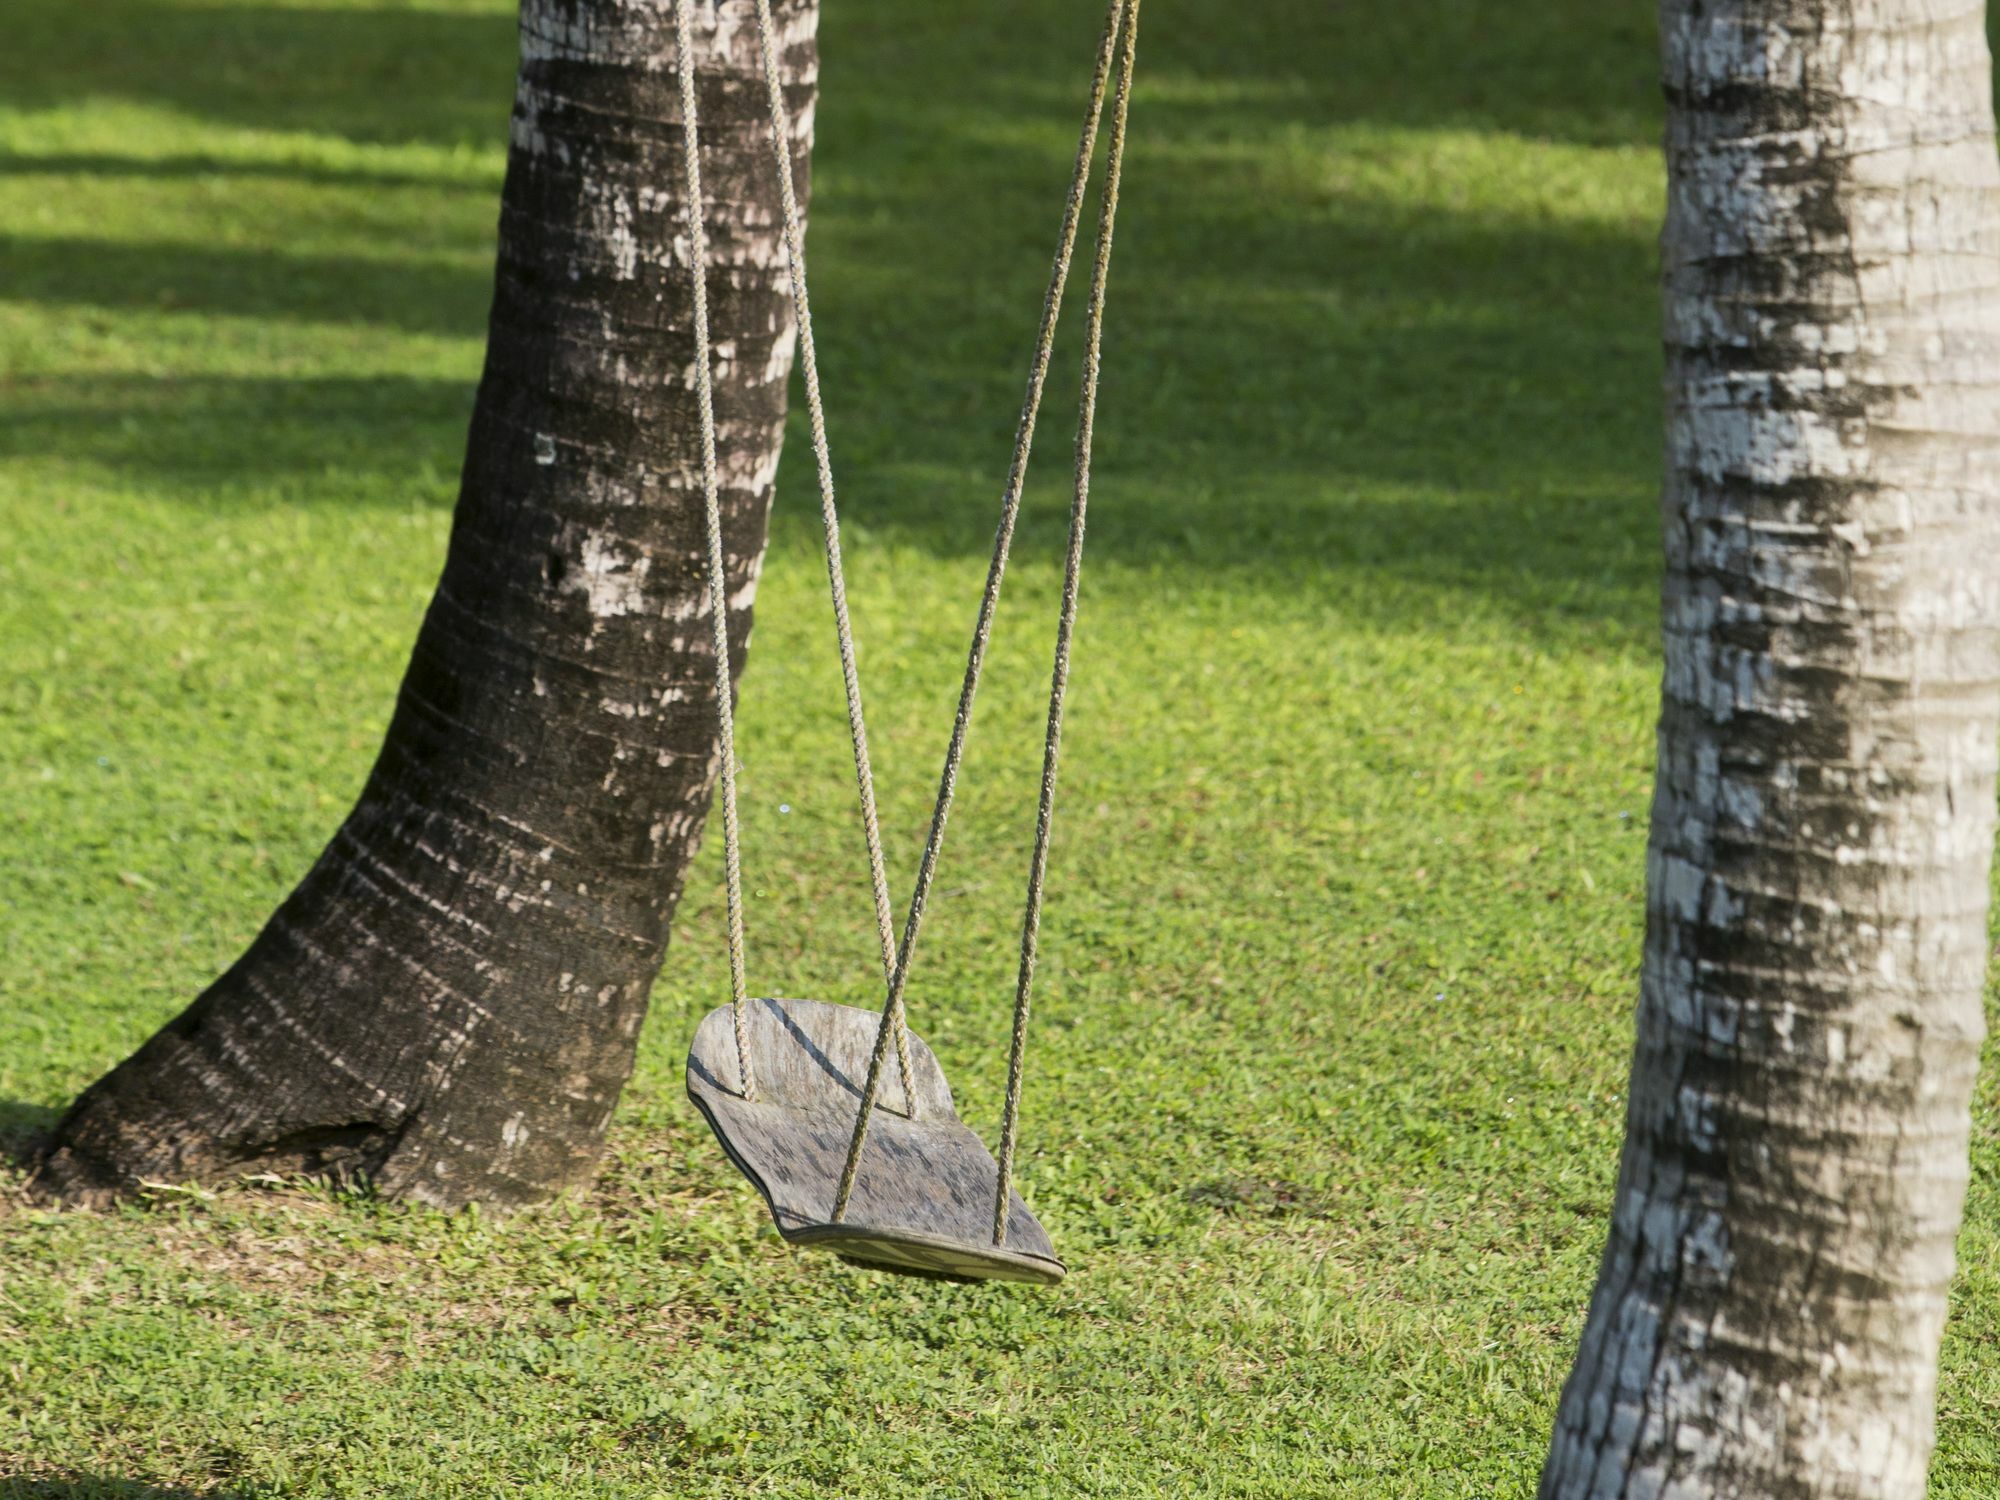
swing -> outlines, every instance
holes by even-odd
[[[1001,515],[929,830],[899,942],[894,929],[850,622],[783,98],[769,0],[757,0],[756,13],[799,349],[814,448],[829,577],[886,991],[880,1012],[804,999],[750,998],[746,981],[728,634],[705,280],[706,247],[688,0],[676,8],[703,486],[706,511],[710,621],[717,675],[718,734],[732,999],[702,1019],[689,1050],[686,1089],[730,1159],[765,1198],[779,1233],[790,1244],[826,1249],[865,1267],[954,1280],[1005,1279],[1054,1285],[1067,1273],[1044,1229],[1012,1186],[1025,1048],[1080,576],[1105,296],[1136,43],[1138,0],[1110,1],[1001,507]],[[1072,504],[1036,825],[1023,920],[1000,1148],[997,1159],[959,1118],[936,1056],[908,1027],[903,1000],[909,969],[941,849],[1012,538],[1108,86],[1112,102],[1089,298]],[[898,1058],[893,1081],[883,1078],[892,1045]]]

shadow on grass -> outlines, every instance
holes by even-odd
[[[249,1500],[253,1492],[233,1487],[193,1489],[156,1486],[139,1482],[105,1477],[82,1477],[62,1480],[11,1480],[0,1478],[0,1500]]]
[[[1255,6],[1216,6],[1204,0],[1150,0],[1145,10],[1141,70],[1149,114],[1171,113],[1175,127],[1238,138],[1245,128],[1283,129],[1360,122],[1403,128],[1502,132],[1585,145],[1652,145],[1659,137],[1661,114],[1655,7],[1645,0],[1555,0],[1538,8],[1536,26],[1522,26],[1520,8],[1503,0],[1406,0],[1390,5],[1357,0],[1288,0]],[[1051,106],[1066,119],[1074,96],[1059,68],[1086,55],[1103,6],[1038,0],[1026,5],[966,7],[948,25],[913,26],[896,6],[828,6],[823,23],[826,86],[834,87],[845,69],[868,76],[880,108],[898,112],[912,102],[934,104],[942,92],[964,101],[967,82],[1017,108]]]
[[[1393,6],[1324,0],[1223,8],[1195,0],[1153,0],[1146,25],[1147,75],[1178,109],[1284,125],[1366,120],[1419,128],[1498,130],[1592,144],[1647,142],[1658,132],[1652,8],[1641,0],[1565,0],[1543,8],[1543,24],[1525,28],[1507,0],[1406,0]],[[10,23],[11,43],[0,63],[0,90],[17,109],[47,109],[90,97],[127,99],[230,127],[333,133],[355,140],[485,144],[497,138],[510,98],[516,22],[506,3],[459,7],[163,5],[154,0],[29,0]],[[1086,56],[1099,7],[1063,0],[972,8],[918,24],[900,7],[828,6],[822,37],[830,76],[868,76],[871,86],[917,85],[928,100],[972,86],[1036,97],[1052,59]]]
[[[1335,168],[1344,149],[1311,128],[1346,123],[1548,135],[1590,144],[1627,144],[1654,134],[1652,27],[1643,7],[1562,1],[1562,24],[1530,28],[1487,0],[1414,0],[1400,7],[1288,4],[1267,15],[1164,0],[1151,15],[1113,294],[1093,518],[1093,561],[1172,575],[1176,585],[1333,591],[1347,611],[1408,625],[1415,587],[1482,592],[1522,622],[1563,615],[1636,644],[1652,637],[1658,405],[1652,227],[1403,187],[1354,188]],[[1034,0],[1046,27],[988,11],[920,25],[904,9],[828,9],[814,287],[847,513],[857,531],[950,557],[986,551],[1095,18],[1055,0]],[[90,8],[103,48],[22,47],[17,55],[79,57],[74,74],[24,80],[31,103],[89,92],[147,98],[230,123],[316,130],[359,139],[499,140],[514,38],[508,17],[430,11],[144,6],[164,31],[140,48],[135,0]],[[401,476],[458,463],[470,390],[438,381],[117,376],[16,382],[0,437],[7,452],[81,455],[167,495],[196,502],[365,493],[407,503]],[[314,321],[478,337],[489,296],[488,241],[466,242],[464,264],[227,246],[21,238],[0,245],[8,296],[72,310],[177,309],[273,322]],[[1077,352],[1071,323],[1048,400],[1023,549],[1058,548]],[[780,540],[811,541],[806,468],[787,466]],[[101,156],[72,159],[87,172],[205,171]],[[1403,143],[1394,171],[1427,172],[1422,146]],[[37,3],[38,25],[71,11]]]
[[[0,51],[0,93],[16,111],[53,109],[87,100],[117,100],[170,110],[194,120],[250,130],[324,133],[364,142],[412,142],[488,146],[504,139],[512,92],[516,29],[514,16],[504,4],[479,13],[435,7],[187,4],[142,0],[27,0],[9,9],[9,45]]]
[[[345,503],[359,487],[400,507],[421,500],[450,503],[471,405],[471,387],[456,381],[385,375],[272,380],[121,375],[19,381],[0,415],[0,459],[60,455],[110,470],[120,480],[190,504],[267,503],[275,497]]]
[[[465,168],[430,171],[355,164],[331,166],[291,157],[232,158],[203,153],[144,156],[91,152],[0,156],[0,177],[58,177],[75,176],[163,180],[268,179],[329,187],[417,187],[445,191],[458,190],[492,197],[499,191],[499,172],[468,164]]]
[[[9,1099],[0,1099],[0,1158],[24,1169],[32,1165],[42,1139],[62,1112],[52,1107]],[[1,1487],[0,1497],[7,1493]]]
[[[1316,236],[1328,264],[1352,269],[1317,291],[1276,291],[1255,279],[1198,289],[1209,245],[1199,232],[1186,252],[1143,231],[1165,208],[1141,213],[1109,343],[1092,522],[1092,562],[1167,573],[1183,585],[1311,590],[1340,573],[1359,577],[1343,607],[1400,624],[1404,606],[1368,589],[1371,577],[1483,592],[1522,621],[1553,610],[1610,624],[1629,640],[1650,639],[1656,540],[1652,499],[1657,445],[1648,247],[1618,238],[1440,219],[1406,235],[1359,215]],[[470,405],[471,383],[393,376],[272,379],[119,375],[17,381],[0,422],[0,454],[77,456],[151,492],[193,504],[450,500]],[[875,538],[946,557],[982,555],[988,546],[1032,308],[1025,298],[934,338],[952,319],[951,278],[898,287],[862,254],[825,258],[822,360],[835,387],[833,437],[855,544]],[[166,262],[183,298],[220,313],[364,318],[372,311],[439,328],[450,305],[472,324],[487,283],[468,273],[340,263],[316,289],[287,278],[285,257],[184,252]],[[1074,357],[1050,392],[1021,554],[1056,556],[1062,541]],[[46,278],[84,300],[107,270],[131,306],[147,306],[144,252],[78,247],[45,257]],[[817,533],[804,466],[786,467],[778,537],[810,547]],[[1261,278],[1294,277],[1283,227],[1243,225],[1236,237]]]
[[[476,336],[482,331],[491,287],[490,274],[407,257],[360,258],[188,243],[109,243],[85,238],[0,236],[0,281],[8,298],[48,305],[163,312],[190,312],[276,321],[382,325],[416,333]]]

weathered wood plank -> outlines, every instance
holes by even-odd
[[[718,1007],[698,1027],[687,1063],[687,1089],[730,1158],[765,1198],[781,1235],[790,1243],[826,1249],[874,1268],[973,1279],[1009,1279],[1054,1284],[1066,1274],[1046,1233],[1017,1192],[1011,1195],[1005,1245],[992,1244],[992,1215],[999,1168],[980,1140],[957,1116],[948,1086],[932,1050],[912,1033],[909,1046],[918,1101],[914,1119],[897,1068],[885,1069],[854,1191],[842,1223],[829,1220],[879,1019],[876,1012],[806,1000],[758,999],[746,1006],[746,1026],[757,1099],[745,1101],[730,1006]]]

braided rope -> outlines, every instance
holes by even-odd
[[[1037,823],[1026,896],[994,1212],[993,1243],[1000,1246],[1005,1240],[1018,1129],[1027,1026],[1038,951],[1038,936],[1059,766],[1062,727],[1080,585],[1105,303],[1135,55],[1140,0],[1127,0],[1112,116],[1106,147],[1106,170],[1100,198],[1100,216],[1086,322],[1086,341],[1075,452],[1074,491],[1048,713]]]
[[[812,326],[801,221],[795,193],[790,146],[790,120],[783,96],[770,0],[756,0],[757,26],[770,113],[771,143],[778,178],[787,256],[787,277],[793,304],[819,489],[828,575],[847,705],[848,718],[885,982],[893,983],[896,951],[891,898],[886,873],[853,636],[849,617],[831,463]],[[899,997],[892,1020],[909,1116],[916,1118],[917,1098],[908,1045],[907,1021]]]
[[[1051,359],[1055,329],[1088,183],[1100,118],[1122,23],[1129,0],[1110,0],[1070,187],[1018,427],[994,545],[929,830],[830,1220],[841,1222],[852,1195],[894,1018],[900,1015],[909,968],[943,840],[1021,500],[1039,406]]]
[[[721,798],[723,811],[732,1013],[743,1097],[755,1098],[755,1083],[750,1064],[745,1015],[747,991],[733,721],[726,578],[720,512],[706,283],[706,237],[699,160],[699,135],[689,6],[692,0],[680,0],[675,8],[678,77],[682,116],[685,189],[689,206],[689,252],[696,383],[705,511],[712,642],[715,662]]]

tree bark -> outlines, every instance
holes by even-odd
[[[368,1176],[385,1194],[442,1205],[534,1201],[588,1170],[623,1083],[716,772],[713,658],[709,637],[673,17],[666,0],[522,0],[521,49],[489,338],[447,558],[377,762],[356,806],[316,864],[234,966],[133,1056],[84,1093],[55,1129],[37,1180],[56,1195],[99,1196],[152,1180],[211,1180],[252,1170]],[[718,436],[733,655],[740,673],[782,436],[793,333],[754,15],[746,0],[697,5]],[[801,182],[809,153],[816,70],[816,0],[780,0],[776,8]]]
[[[1648,869],[1648,920],[1624,1146],[1609,1242],[1540,1488],[1544,1500],[1899,1499],[1923,1494],[1933,1437],[1936,1364],[1968,1169],[1969,1105],[1980,1043],[2000,705],[1995,504],[2000,488],[2000,210],[1989,61],[1979,0],[1663,0],[1669,199],[1663,242],[1667,368],[1665,667]]]

